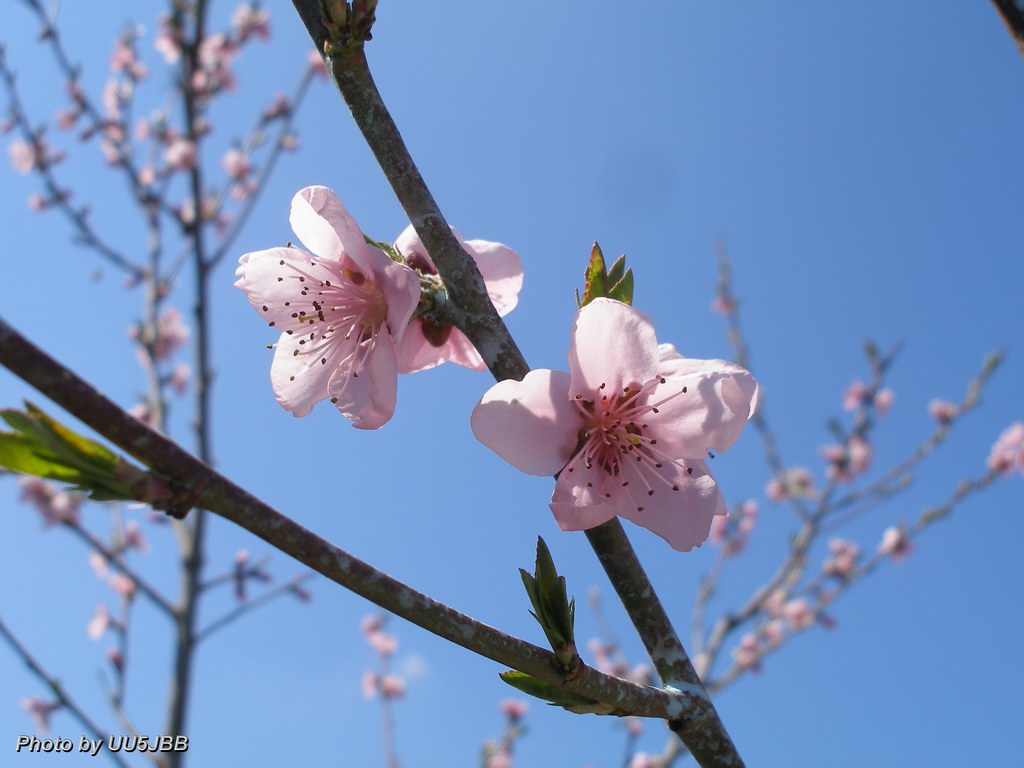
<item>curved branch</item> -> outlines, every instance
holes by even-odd
[[[641,686],[585,667],[572,681],[564,680],[554,653],[499,631],[417,591],[316,535],[249,493],[167,438],[128,414],[78,376],[33,345],[0,318],[0,363],[115,445],[164,476],[195,494],[199,505],[253,533],[266,542],[342,586],[425,629],[467,649],[588,698],[611,704],[618,710],[636,715],[673,720],[686,713],[699,711],[704,699],[688,690],[674,691]]]

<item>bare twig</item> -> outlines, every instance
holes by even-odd
[[[195,642],[200,643],[219,630],[232,623],[253,610],[267,604],[277,598],[290,593],[296,593],[297,588],[312,577],[312,574],[306,573],[296,576],[272,589],[268,590],[255,599],[240,604],[226,614],[196,633]]]
[[[109,745],[108,734],[92,721],[82,708],[78,706],[62,686],[59,681],[47,673],[41,664],[13,634],[0,618],[0,634],[15,653],[38,679],[46,685],[60,703],[82,726],[89,733],[96,739],[102,741],[105,747]],[[128,768],[128,764],[117,753],[111,752],[108,748],[105,752],[115,764],[124,768]]]

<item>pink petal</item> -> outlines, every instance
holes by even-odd
[[[630,471],[623,475],[630,478],[631,503],[618,511],[620,515],[650,530],[667,541],[672,548],[681,551],[688,551],[704,542],[709,535],[712,521],[716,515],[726,513],[717,485],[702,461],[692,461],[683,466],[665,464],[660,473],[668,485],[650,484],[655,493],[648,496],[639,477],[630,477]],[[692,475],[686,472],[685,465],[693,469]],[[672,491],[670,485],[676,485],[680,490]],[[632,467],[628,461],[625,466]]]
[[[278,247],[244,254],[241,258],[235,274],[239,278],[234,285],[242,290],[255,310],[269,322],[273,322],[281,330],[298,328],[301,324],[297,319],[292,318],[293,310],[284,304],[294,299],[297,292],[294,280],[296,274],[292,266],[308,271],[314,258],[298,248],[282,248]]]
[[[399,373],[411,373],[429,369],[448,361],[476,370],[483,370],[484,361],[465,335],[453,327],[448,330],[448,338],[440,345],[433,344],[424,336],[422,319],[416,318],[407,326],[398,346]]]
[[[549,506],[560,528],[565,531],[585,530],[602,524],[613,518],[619,510],[611,500],[605,498],[597,488],[589,488],[583,483],[579,483],[565,471],[559,477]]]
[[[419,278],[413,270],[406,266],[395,262],[377,248],[366,246],[363,253],[364,264],[372,271],[372,278],[383,291],[387,305],[387,322],[392,335],[396,340],[400,339],[418,305],[420,297],[420,289]]]
[[[327,187],[311,186],[301,190],[292,198],[290,221],[293,231],[310,250],[322,259],[338,261],[345,252],[359,264],[365,244],[361,230],[335,193]]]
[[[757,395],[757,385],[752,376],[744,368],[719,360],[687,360],[691,368],[702,372],[668,378],[666,384],[659,386],[656,395],[663,399],[674,389],[678,394],[659,403],[656,427],[660,448],[670,456],[704,458],[708,449],[725,451],[735,442],[753,410]]]
[[[397,362],[394,341],[388,333],[381,331],[369,342],[373,348],[361,359],[362,351],[339,367],[330,378],[328,389],[333,402],[340,412],[353,422],[353,426],[360,429],[378,429],[390,420],[394,413],[397,399]],[[360,364],[354,369],[353,362],[357,360]]]
[[[518,302],[518,295],[523,285],[523,269],[521,261],[517,253],[503,244],[482,240],[469,240],[462,245],[473,258],[479,268],[486,285],[489,296],[499,315],[504,316],[513,310]]]
[[[569,354],[569,362],[571,374],[571,393],[593,396],[603,384],[612,391],[620,391],[625,384],[646,382],[658,374],[658,346],[652,322],[646,315],[620,302],[600,297],[578,311]]]
[[[315,404],[328,397],[328,384],[338,364],[338,357],[341,351],[336,345],[328,347],[323,354],[316,356],[305,354],[304,345],[299,345],[300,335],[283,334],[276,346],[274,358],[271,368],[271,381],[277,401],[297,418],[308,415]],[[320,363],[325,356],[328,362]]]
[[[534,475],[553,475],[565,465],[575,450],[580,421],[577,411],[568,399],[569,374],[544,369],[536,369],[528,373],[523,381],[504,380],[491,387],[475,408],[471,417],[471,426],[476,438],[521,471]]]
[[[417,256],[425,262],[427,267],[426,271],[433,274],[436,273],[436,268],[420,238],[412,225],[408,225],[402,232],[394,244],[397,251],[408,259],[413,256]],[[455,232],[457,239],[462,243],[461,237]]]

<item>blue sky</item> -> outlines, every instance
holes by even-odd
[[[660,336],[693,358],[731,357],[721,318],[712,314],[715,241],[726,241],[766,407],[787,462],[823,470],[818,454],[847,383],[866,374],[861,348],[867,338],[905,347],[890,380],[897,400],[876,434],[875,474],[911,451],[932,427],[925,408],[931,397],[958,398],[987,351],[1004,346],[1010,355],[983,399],[898,500],[858,520],[845,534],[871,551],[885,529],[946,498],[961,478],[982,473],[989,448],[1004,426],[1023,418],[1021,337],[1024,64],[988,4],[933,4],[925,15],[909,3],[639,4],[569,2],[549,5],[384,2],[369,54],[380,88],[439,203],[465,237],[502,241],[521,253],[527,281],[509,325],[532,366],[563,368],[577,287],[591,242],[628,255],[637,277],[636,306],[653,316]],[[334,542],[420,589],[492,624],[540,643],[516,569],[531,564],[535,537],[543,534],[579,601],[596,585],[631,660],[643,655],[583,536],[559,533],[547,508],[551,480],[522,476],[472,439],[467,416],[491,379],[451,366],[401,379],[396,418],[378,433],[355,431],[325,404],[300,421],[276,406],[268,382],[271,334],[233,287],[232,258],[215,274],[213,290],[214,452],[223,472]],[[1005,764],[1018,754],[1021,612],[1022,479],[1018,474],[971,500],[926,536],[905,564],[884,568],[837,604],[835,629],[805,632],[718,698],[721,714],[750,766],[937,766]],[[372,606],[328,583],[314,582],[309,606],[286,600],[248,617],[200,649],[191,722],[191,765],[382,766],[377,706],[360,698],[359,675],[374,661],[357,628]],[[6,319],[127,407],[145,387],[126,333],[143,300],[72,239],[59,215],[30,213],[24,201],[38,186],[4,166],[0,194],[6,236],[0,310]],[[89,642],[84,626],[109,591],[86,566],[86,552],[62,531],[45,531],[8,480],[0,482],[0,614],[71,691],[115,732],[96,680],[107,644]],[[409,768],[475,765],[481,740],[500,734],[501,668],[395,620],[401,643],[397,664],[417,671],[397,709],[398,753]],[[289,199],[302,186],[324,183],[337,191],[367,234],[395,239],[407,223],[336,92],[320,84],[298,121],[301,152],[286,157],[235,249],[239,253],[285,243]],[[206,159],[211,166],[278,90],[288,91],[301,72],[309,42],[289,4],[273,2],[273,40],[253,45],[238,64],[239,89],[216,104]],[[729,502],[761,500],[761,521],[749,551],[729,569],[711,614],[736,606],[772,571],[796,526],[791,512],[762,498],[769,475],[753,430],[713,465]],[[131,20],[147,26],[141,49],[155,72],[139,99],[147,108],[161,104],[170,82],[150,44],[160,3],[61,4],[60,25],[94,95],[104,83],[112,37]],[[618,766],[625,734],[615,721],[573,716],[535,702],[516,759],[522,767]],[[73,152],[61,173],[78,198],[92,200],[96,225],[127,250],[142,251],[145,233],[128,215],[121,182],[104,171],[96,149],[54,132],[52,142]],[[135,624],[128,706],[146,733],[159,733],[169,674],[169,632],[161,617],[141,607]],[[713,561],[713,547],[682,555],[643,530],[626,527],[680,631],[687,629],[695,585]],[[3,42],[35,119],[50,119],[64,97],[26,12],[8,13]],[[13,755],[15,737],[31,728],[18,700],[43,689],[5,648],[0,650],[0,752],[11,765],[69,765],[67,758]],[[227,524],[217,524],[209,546],[210,568],[223,571],[241,546],[261,557],[269,548]],[[139,566],[174,595],[171,536],[152,529],[153,551]],[[1,374],[0,404],[40,398],[8,374]],[[189,445],[187,404],[172,412],[172,432]],[[664,729],[648,722],[640,748],[661,750]],[[278,554],[270,566],[281,580],[301,570]],[[581,604],[577,632],[582,641],[598,631]],[[232,606],[227,594],[204,607],[208,620]],[[58,715],[53,733],[78,737],[79,727]],[[215,21],[225,24],[233,5],[214,3]],[[186,311],[190,289],[184,280],[174,304]],[[102,532],[107,511],[87,513]]]

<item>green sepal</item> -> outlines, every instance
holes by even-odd
[[[608,270],[601,247],[595,242],[592,248],[588,265],[585,271],[585,284],[582,300],[577,290],[577,305],[581,308],[597,298],[606,297],[631,305],[633,298],[633,277],[632,270],[627,268],[624,255],[619,256]]]
[[[628,305],[632,306],[634,285],[632,269],[627,269],[623,275],[617,282],[611,283],[611,287],[608,290],[607,296]],[[624,261],[624,257],[620,257],[619,261]]]
[[[400,264],[406,265],[406,261],[399,252],[394,245],[388,242],[375,240],[364,233],[363,235],[365,243],[379,249],[385,253],[391,260]]]
[[[574,669],[580,663],[574,639],[575,601],[568,599],[565,579],[557,573],[550,551],[543,539],[538,537],[535,571],[533,575],[520,568],[520,574],[533,608],[531,613],[541,626],[554,652],[566,670]]]
[[[599,245],[596,241],[592,247],[589,262],[584,274],[585,280],[584,293],[580,306],[587,306],[594,298],[607,296],[607,273],[602,251]]]
[[[522,672],[511,670],[498,675],[503,681],[523,693],[543,700],[554,706],[558,706],[577,714],[589,714],[610,715],[615,713],[615,708],[610,705],[570,692],[556,685],[540,680]]]

